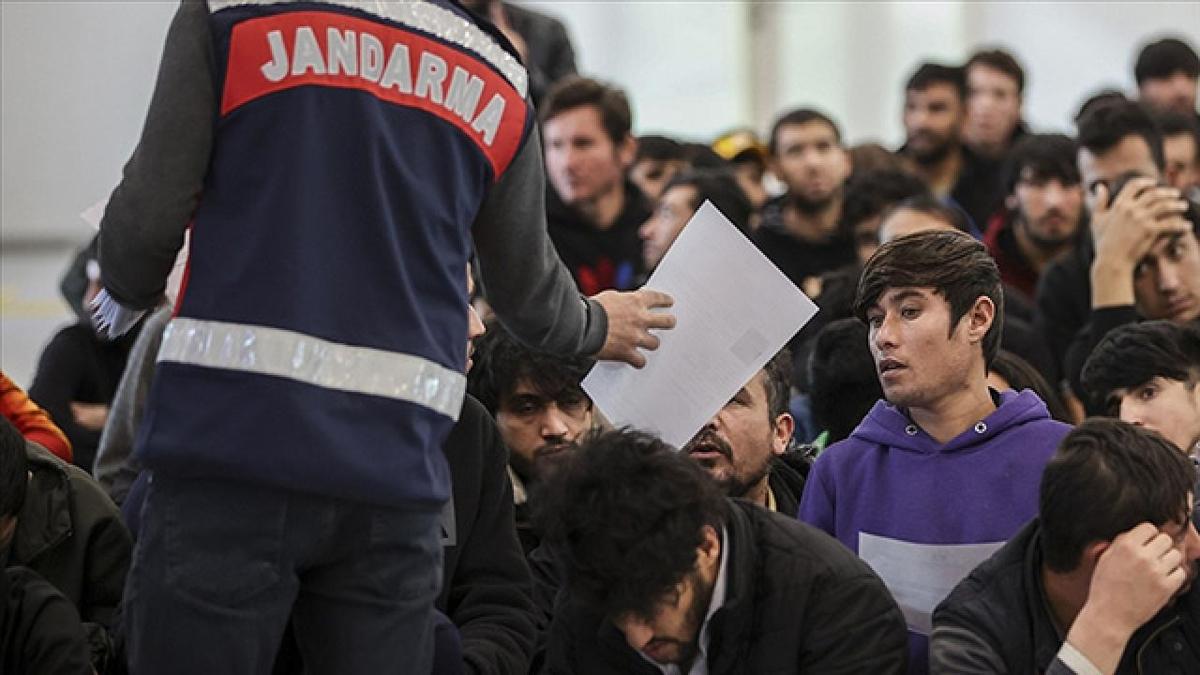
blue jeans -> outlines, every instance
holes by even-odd
[[[151,475],[139,535],[125,594],[130,669],[133,674],[187,673],[232,675],[269,674],[290,616],[307,673],[429,673],[433,663],[433,605],[442,582],[438,511],[392,509],[220,480],[185,479]]]

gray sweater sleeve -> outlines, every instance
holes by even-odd
[[[212,48],[207,3],[194,0],[183,0],[169,29],[154,90],[140,140],[124,170],[122,179],[111,195],[100,228],[100,254],[103,286],[121,305],[133,309],[148,309],[160,302],[166,280],[183,241],[185,230],[196,208],[210,158],[215,110]]]
[[[1000,656],[984,638],[974,631],[964,626],[948,623],[935,623],[930,640],[930,675],[975,674],[979,675],[1008,673],[1007,668]]]
[[[540,137],[535,127],[507,170],[492,188],[475,221],[473,232],[483,290],[503,325],[519,339],[532,347],[559,354],[593,354],[602,347],[607,333],[607,317],[598,303],[582,297],[547,234],[545,207],[545,176],[542,162]]]
[[[141,466],[133,457],[134,444],[143,416],[146,400],[156,368],[156,356],[162,341],[163,330],[171,317],[171,308],[162,307],[147,318],[140,333],[129,354],[126,367],[111,405],[111,409],[100,439],[93,474],[103,490],[116,504],[121,505],[141,470]]]

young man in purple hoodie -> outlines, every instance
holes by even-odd
[[[928,671],[928,638],[933,607],[964,577],[1037,514],[1040,473],[1069,427],[1051,419],[1043,402],[1030,391],[997,393],[986,385],[987,367],[999,349],[1003,320],[1003,295],[998,268],[981,243],[957,231],[929,231],[901,237],[883,246],[865,265],[853,310],[869,327],[869,343],[884,395],[849,438],[830,447],[815,463],[799,508],[799,518],[830,533],[860,555],[882,577],[905,614],[910,633],[910,673]]]

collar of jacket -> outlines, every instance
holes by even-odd
[[[57,545],[70,536],[72,531],[70,511],[71,493],[67,471],[63,463],[39,445],[27,441],[26,448],[32,478],[19,517],[12,547],[10,564],[17,562],[26,565],[36,560],[41,554]]]

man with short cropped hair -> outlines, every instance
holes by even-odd
[[[882,577],[906,614],[910,633],[910,673],[927,671],[927,639],[933,607],[968,571],[996,550],[1036,513],[1036,488],[1041,469],[1069,427],[1051,419],[1044,403],[1031,392],[997,392],[987,387],[987,367],[1000,348],[1004,311],[999,271],[981,243],[957,231],[927,231],[903,236],[883,245],[865,267],[855,303],[855,314],[869,326],[869,344],[884,395],[849,438],[828,448],[813,465],[800,506],[800,519],[827,531],[865,559]]]
[[[875,572],[828,536],[792,519],[744,501],[727,499],[698,465],[653,436],[632,430],[616,430],[594,436],[566,461],[543,501],[548,542],[566,569],[567,584],[559,598],[549,636],[546,673],[571,675],[693,673],[902,673],[905,660],[903,619]]]
[[[1157,431],[1186,453],[1200,456],[1200,327],[1179,325],[1161,320],[1126,325],[1111,331],[1092,353],[1084,367],[1082,378],[1084,387],[1093,399],[1096,407],[1121,420]]]
[[[913,161],[917,172],[936,197],[952,200],[968,214],[975,228],[982,229],[989,217],[999,206],[999,162],[980,157],[963,143],[963,129],[966,118],[967,86],[963,69],[934,63],[922,63],[906,83],[903,122],[906,133],[906,143],[897,152]]]
[[[638,228],[651,213],[647,197],[625,176],[636,155],[637,142],[632,133],[632,113],[626,92],[594,79],[572,76],[559,81],[549,92],[540,111],[546,169],[551,189],[546,190],[548,231],[555,247],[581,290],[590,295],[605,289],[633,289],[642,269]]]
[[[1157,109],[1169,110],[1196,118],[1197,86],[1200,75],[1200,57],[1188,43],[1177,38],[1165,38],[1144,46],[1139,54],[1135,66],[1135,76],[1142,101]]]
[[[792,356],[785,348],[760,369],[705,425],[681,450],[699,463],[727,496],[746,500],[788,516],[794,516],[800,500],[808,467],[807,462],[790,449],[795,422],[789,410]]]
[[[1200,538],[1192,522],[1195,471],[1191,463],[1161,436],[1115,420],[1091,419],[1068,434],[1042,475],[1038,517],[1028,524],[1007,545],[972,572],[935,611],[931,655],[933,672],[959,675],[1003,673],[1044,673],[1051,675],[1102,673],[1200,673],[1200,586],[1195,585]]]
[[[1041,273],[1051,263],[1071,251],[1085,234],[1083,193],[1076,161],[1076,145],[1070,138],[1059,134],[1029,135],[1016,143],[1009,156],[1005,178],[1005,208],[996,214],[988,224],[984,239],[989,251],[996,260],[1004,282],[1024,295],[1032,303]]]
[[[850,173],[850,160],[838,126],[830,117],[816,110],[803,108],[789,111],[780,116],[773,125],[769,142],[772,169],[788,188],[785,194],[767,202],[763,209],[761,223],[752,238],[761,251],[800,289],[812,291],[819,275],[853,261],[854,254],[851,242],[839,228],[844,184]]]
[[[1161,136],[1150,115],[1136,103],[1119,103],[1097,108],[1081,120],[1078,164],[1088,194],[1094,255],[1089,268],[1090,308],[1086,324],[1075,336],[1066,356],[1066,373],[1077,395],[1084,396],[1078,380],[1084,361],[1101,339],[1114,327],[1145,319],[1166,319],[1183,324],[1200,318],[1200,217],[1188,213],[1188,205],[1177,189],[1161,184],[1164,161]]]
[[[963,131],[963,140],[970,149],[983,157],[1002,158],[1022,136],[1028,133],[1022,120],[1022,111],[1025,76],[1024,70],[1013,55],[1000,48],[975,52],[964,66],[967,86],[967,101],[966,120]]]

